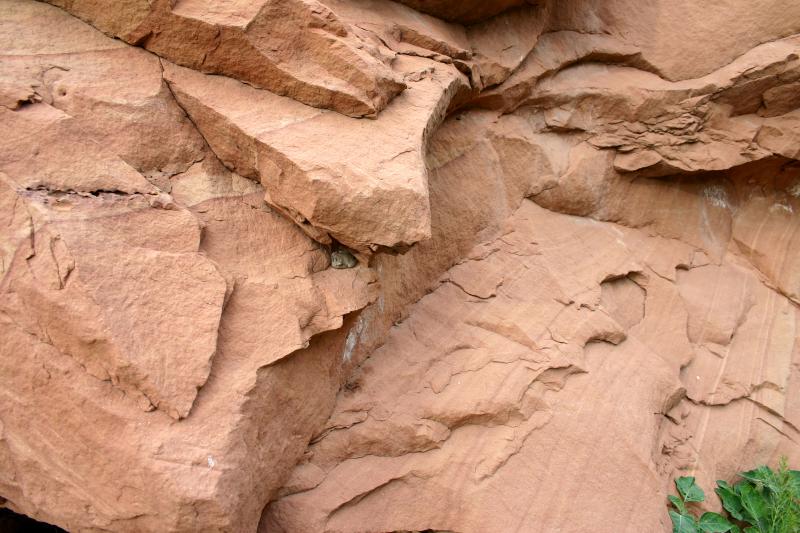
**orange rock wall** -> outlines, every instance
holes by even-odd
[[[671,531],[664,503],[675,475],[695,475],[704,487],[782,455],[800,463],[800,92],[800,9],[795,1],[595,1],[183,0],[174,1],[0,0],[0,245],[0,505],[75,532],[325,532],[450,531],[463,532]]]

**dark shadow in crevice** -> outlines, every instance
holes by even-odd
[[[6,508],[0,508],[0,532],[5,533],[67,533],[65,530],[53,525],[37,521],[25,515],[18,514]]]

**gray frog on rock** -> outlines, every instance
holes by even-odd
[[[355,267],[358,263],[358,261],[354,255],[344,248],[340,248],[340,249],[332,251],[331,256],[331,267],[337,269],[347,269]]]

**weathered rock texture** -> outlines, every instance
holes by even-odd
[[[352,116],[376,115],[405,86],[396,79],[388,65],[390,57],[385,57],[374,43],[362,39],[323,4],[315,0],[242,1],[184,0],[177,2],[144,0],[102,1],[64,0],[51,2],[66,9],[105,32],[131,44],[140,45],[160,56],[201,71],[228,75],[317,107],[330,108]]]
[[[0,276],[0,505],[75,532],[367,532],[412,531],[498,532],[670,531],[665,498],[676,475],[696,475],[704,486],[783,455],[800,463],[800,5],[796,1],[583,1],[167,0],[0,0]]]

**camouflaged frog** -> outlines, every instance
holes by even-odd
[[[346,269],[355,267],[358,263],[358,260],[348,251],[344,249],[341,249],[331,252],[331,267],[338,269]]]

